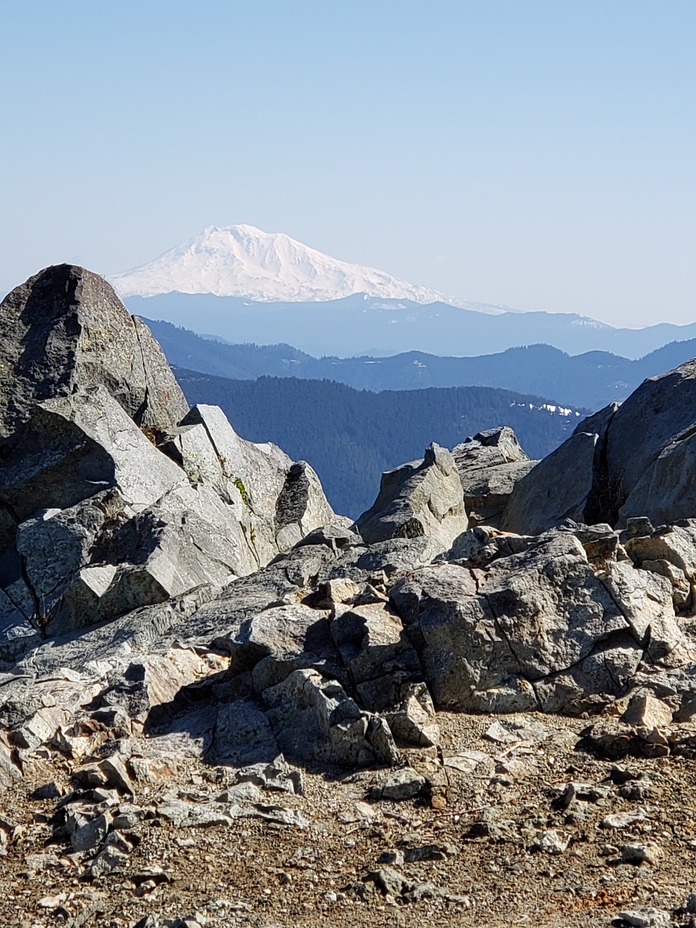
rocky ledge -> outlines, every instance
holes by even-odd
[[[544,462],[529,461],[509,428],[487,430],[450,451],[433,444],[422,459],[385,474],[374,506],[354,523],[333,513],[309,464],[292,462],[278,447],[244,442],[217,407],[188,407],[161,351],[144,324],[128,314],[106,282],[84,269],[62,265],[40,272],[0,304],[0,789],[14,814],[0,819],[0,842],[12,879],[3,923],[25,925],[14,899],[30,900],[28,925],[98,923],[146,926],[268,924],[268,907],[252,901],[213,901],[195,915],[177,910],[176,871],[144,864],[167,856],[156,837],[190,828],[191,838],[172,837],[195,876],[189,898],[200,907],[206,892],[203,825],[235,852],[253,832],[256,850],[283,885],[293,879],[273,854],[278,829],[304,835],[291,860],[313,873],[318,853],[373,854],[375,841],[393,845],[349,868],[354,878],[285,910],[283,924],[321,924],[332,905],[351,906],[350,924],[382,924],[378,899],[461,924],[497,924],[489,887],[466,886],[460,861],[478,841],[513,846],[510,867],[593,847],[593,829],[618,830],[622,839],[593,850],[618,873],[655,872],[666,865],[663,844],[651,831],[661,816],[656,778],[665,765],[690,785],[696,745],[696,510],[689,459],[696,416],[695,363],[644,383],[623,406],[596,413]],[[585,924],[686,924],[695,906],[664,891],[664,906],[627,908],[597,883]],[[40,871],[55,890],[40,899],[21,883]],[[543,895],[543,868],[537,867],[541,892],[513,910],[520,917],[534,911]],[[685,854],[694,851],[686,824],[668,839]],[[235,873],[249,899],[256,860]],[[86,897],[65,888],[75,874],[94,887]],[[522,801],[527,780],[535,809],[504,810]],[[424,879],[424,862],[439,862],[437,880]],[[123,911],[104,900],[103,886],[116,892]],[[376,840],[356,852],[355,831]]]

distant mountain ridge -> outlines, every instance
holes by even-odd
[[[595,350],[608,351],[627,358],[637,359],[668,343],[696,338],[696,323],[680,326],[664,323],[641,329],[619,329],[581,315],[558,313],[504,312],[496,316],[443,303],[420,304],[413,301],[370,298],[358,295],[328,302],[255,302],[237,298],[195,294],[171,293],[149,298],[131,297],[124,300],[131,313],[150,319],[158,319],[219,337],[233,343],[253,342],[259,345],[286,343],[316,357],[331,355],[342,357],[365,355],[397,354],[415,350],[438,356],[469,357],[496,353],[520,346],[547,344],[573,355]]]
[[[440,357],[421,352],[409,352],[387,357],[315,358],[287,344],[268,346],[224,344],[167,323],[146,320],[162,346],[170,363],[203,373],[241,380],[255,379],[263,376],[334,380],[360,390],[408,390],[438,387],[483,386],[502,388],[544,397],[551,403],[596,409],[614,400],[624,400],[645,378],[675,367],[696,355],[696,340],[670,343],[636,360],[598,351],[572,356],[547,345],[513,348],[499,354],[468,358]]]
[[[468,357],[534,344],[548,344],[574,355],[593,350],[609,351],[635,359],[669,342],[696,337],[696,324],[684,326],[663,324],[636,330],[616,328],[584,315],[564,313],[520,312],[507,307],[457,299],[430,288],[409,283],[377,269],[335,259],[282,233],[267,233],[249,224],[209,227],[199,235],[165,252],[153,261],[109,278],[132,313],[207,332],[234,343],[251,341],[260,344],[289,343],[310,354],[342,356],[393,354],[415,350],[437,355]]]

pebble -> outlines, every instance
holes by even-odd
[[[415,797],[423,790],[426,784],[425,778],[412,769],[407,767],[398,770],[384,777],[369,790],[369,798],[374,801],[382,800],[391,801],[404,801]]]
[[[634,811],[610,814],[603,819],[601,823],[601,827],[607,829],[623,829],[639,822],[646,821],[648,817],[644,811],[639,809]]]
[[[570,835],[554,829],[538,832],[532,845],[532,848],[553,855],[559,855],[565,852],[570,842]]]
[[[641,844],[643,843],[631,843],[623,846],[620,851],[622,860],[626,862],[636,864],[647,863],[655,866],[662,858],[664,854],[663,850],[657,844],[653,843]]]

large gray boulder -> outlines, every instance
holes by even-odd
[[[138,426],[157,430],[176,424],[187,413],[188,405],[158,345],[145,325],[127,312],[111,287],[104,279],[80,267],[61,265],[45,269],[9,293],[0,304],[0,437],[6,441],[29,417],[33,404],[50,398],[69,397],[80,387],[103,385]]]
[[[616,412],[609,426],[606,455],[608,471],[615,481],[620,481],[623,497],[627,500],[639,483],[651,469],[663,450],[680,436],[683,440],[687,431],[696,425],[696,359],[658,376],[649,378],[629,396]],[[690,514],[696,514],[695,507]],[[696,507],[696,500],[691,504]]]
[[[327,502],[317,476],[305,462],[294,463],[274,444],[255,445],[240,438],[217,407],[198,407],[190,411],[160,349],[143,323],[129,315],[106,281],[78,267],[48,268],[8,295],[0,307],[0,587],[0,660],[13,660],[40,637],[59,635],[105,621],[210,584],[219,589],[233,578],[253,572],[319,526],[340,521]]]
[[[391,765],[400,759],[391,731],[385,719],[361,709],[336,680],[327,679],[313,669],[300,669],[293,672],[279,684],[266,690],[263,695],[266,711],[282,751],[291,760],[307,763],[321,762],[351,767]]]
[[[456,464],[450,452],[433,443],[426,451],[423,461],[408,463],[383,474],[379,494],[373,506],[359,517],[356,524],[364,540],[369,544],[396,538],[416,538],[426,535],[443,550],[449,547],[454,539],[469,527],[464,503],[462,489]]]
[[[632,517],[647,516],[656,524],[666,524],[693,517],[696,513],[696,434],[691,426],[683,433],[676,436],[664,446],[654,461],[642,475],[622,505],[619,515],[621,525]]]
[[[538,534],[568,519],[585,522],[585,511],[593,483],[593,464],[598,436],[593,433],[581,432],[575,434],[552,453],[534,466],[514,487],[508,503],[503,525],[504,530],[522,534]]]
[[[644,661],[657,668],[683,667],[694,659],[694,653],[674,615],[671,586],[665,578],[634,568],[630,562],[610,562],[604,572],[596,573],[581,542],[571,532],[553,532],[543,535],[522,552],[496,560],[484,571],[445,561],[415,571],[393,587],[390,598],[419,654],[428,684],[439,707],[469,711],[516,711],[539,708],[555,711],[581,708],[590,696],[618,696]]]
[[[465,505],[471,525],[484,524],[502,528],[509,499],[517,483],[534,467],[536,462],[530,460],[520,445],[513,430],[506,426],[480,432],[452,449],[452,453],[458,468],[463,491]]]
[[[605,522],[615,526],[624,526],[628,519],[645,516],[655,524],[667,524],[696,515],[696,481],[693,477],[696,458],[696,360],[691,360],[672,371],[646,380],[622,405],[612,404],[580,423],[571,438],[532,470],[515,488],[504,524],[510,530],[538,533],[559,523],[564,516],[588,523]]]

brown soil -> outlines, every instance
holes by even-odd
[[[650,906],[675,912],[696,886],[696,762],[685,758],[627,759],[618,772],[613,761],[602,760],[576,749],[577,735],[588,722],[558,718],[525,716],[547,728],[548,739],[502,746],[482,737],[494,718],[440,714],[443,756],[475,749],[495,759],[466,774],[447,766],[446,804],[443,791],[406,801],[363,804],[370,785],[386,772],[304,772],[304,796],[268,792],[269,800],[301,811],[311,824],[306,830],[244,818],[231,825],[182,830],[155,816],[138,826],[141,841],[122,870],[90,883],[84,876],[85,860],[51,841],[55,802],[30,799],[32,790],[52,779],[69,788],[69,764],[57,753],[29,768],[19,788],[4,792],[0,825],[11,831],[6,856],[0,859],[0,925],[10,928],[52,928],[59,925],[131,928],[144,916],[195,917],[209,927],[303,928],[396,928],[400,926],[574,926],[607,926],[623,909]],[[137,786],[136,804],[149,807],[174,787],[200,800],[219,793],[221,773],[190,757],[179,759],[168,774]],[[442,859],[386,864],[416,885],[432,885],[418,902],[385,896],[367,876],[385,865],[378,862],[382,853],[435,844]],[[563,811],[554,801],[569,781],[608,787],[608,795],[600,800],[578,802]],[[602,848],[636,843],[658,845],[656,863],[622,863]],[[551,828],[572,837],[566,851],[556,855],[532,849],[537,834]],[[613,831],[599,825],[608,814],[644,810],[644,820]],[[144,896],[137,895],[139,874],[161,870],[167,878]],[[57,853],[59,866],[38,871],[28,870],[27,855]],[[616,781],[643,774],[639,800],[621,795]],[[471,826],[489,814],[502,826],[488,835],[470,836]],[[416,768],[434,757],[416,750],[409,758]],[[689,925],[689,916],[678,916],[676,922]]]

